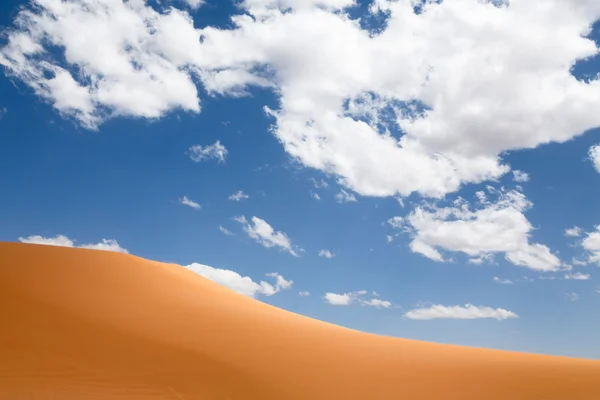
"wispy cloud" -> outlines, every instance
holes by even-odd
[[[180,201],[181,204],[185,205],[198,210],[201,209],[201,205],[190,199],[186,196],[184,196]]]
[[[340,189],[340,192],[335,195],[335,198],[336,202],[341,203],[353,202],[357,202],[356,198],[353,194],[349,193],[342,189]]]
[[[235,234],[222,226],[220,225],[219,225],[219,230],[224,234],[230,236]]]
[[[239,202],[242,200],[248,199],[250,197],[246,194],[241,190],[240,190],[235,193],[229,196],[228,200],[233,201]]]
[[[517,313],[500,308],[495,309],[490,307],[481,307],[468,304],[464,306],[453,306],[435,305],[425,308],[419,308],[408,311],[404,316],[409,319],[416,320],[449,319],[459,319],[463,320],[470,319],[482,319],[486,318],[499,320],[503,320],[511,318],[518,318]]]
[[[366,289],[357,291],[340,294],[329,292],[325,293],[324,298],[326,302],[332,305],[341,306],[348,306],[352,304],[356,303],[360,304],[364,306],[368,306],[378,308],[388,308],[392,307],[392,303],[388,301],[383,300],[376,298],[372,298],[365,301],[364,297],[367,293]],[[378,297],[379,295],[375,292],[373,292],[373,296]]]
[[[326,249],[321,249],[318,254],[320,257],[324,257],[330,259],[335,257],[335,254],[334,254],[330,251]]]

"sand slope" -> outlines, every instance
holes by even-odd
[[[457,347],[369,335],[317,321],[278,309],[233,292],[178,266],[149,261],[129,255],[100,251],[0,242],[0,399],[15,400],[153,399],[170,400],[233,399],[477,399],[558,399],[563,400],[600,399],[600,362]]]

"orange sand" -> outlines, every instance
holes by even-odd
[[[296,315],[243,296],[178,266],[150,261],[129,255],[100,251],[0,242],[0,399],[70,400],[155,399],[165,400],[244,399],[345,399],[542,400],[600,400],[600,362],[450,346],[366,334]]]

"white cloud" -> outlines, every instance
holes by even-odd
[[[343,294],[329,293],[329,292],[324,295],[324,299],[330,304],[335,305],[340,305],[344,306],[349,305],[352,301],[352,299],[351,294],[347,293]]]
[[[180,201],[181,204],[186,205],[195,209],[201,209],[201,205],[188,198],[187,196],[184,196]]]
[[[427,308],[419,308],[411,310],[404,315],[407,319],[418,320],[447,319],[459,319],[463,320],[470,319],[474,319],[489,318],[499,320],[503,320],[511,318],[518,318],[517,313],[500,308],[494,309],[490,307],[483,307],[466,304],[464,307],[460,306],[453,306],[433,305]]]
[[[262,281],[254,282],[249,276],[243,277],[235,271],[224,269],[220,269],[198,263],[194,263],[183,267],[201,275],[206,278],[229,288],[237,292],[250,297],[256,297],[259,295],[271,296],[279,292],[292,286],[293,281],[287,281],[280,275],[276,273],[270,273],[266,275],[276,279],[275,285]]]
[[[235,193],[229,196],[228,200],[240,202],[242,200],[247,199],[250,197],[246,194],[241,190],[240,190]]]
[[[495,179],[511,170],[499,157],[508,151],[554,142],[565,142],[600,124],[599,78],[579,82],[569,71],[575,62],[599,53],[594,41],[585,37],[600,14],[600,3],[592,1],[567,2],[563,0],[503,2],[471,0],[428,2],[417,16],[413,0],[375,1],[370,12],[388,12],[387,26],[378,35],[368,33],[339,9],[354,3],[350,0],[247,0],[240,4],[246,13],[233,17],[233,29],[196,28],[188,13],[171,7],[162,14],[143,1],[93,0],[32,0],[36,6],[20,11],[14,28],[7,32],[8,44],[0,50],[0,64],[64,114],[78,119],[85,127],[94,128],[108,118],[123,115],[157,119],[173,109],[200,112],[196,83],[198,79],[209,93],[238,96],[249,86],[272,87],[279,98],[277,110],[266,110],[274,119],[273,132],[290,155],[301,163],[337,177],[340,183],[360,195],[383,196],[418,194],[440,198],[466,184]],[[400,139],[389,133],[396,129],[405,133]],[[194,6],[199,0],[186,0]],[[290,6],[295,12],[283,12]]]
[[[116,240],[110,239],[104,239],[100,242],[95,244],[85,244],[78,246],[75,245],[74,241],[63,235],[58,235],[55,237],[50,237],[48,238],[37,235],[26,237],[19,237],[18,240],[23,243],[38,244],[66,247],[76,247],[90,249],[101,250],[125,253],[129,253],[127,249],[121,247]]]
[[[310,292],[306,291],[301,291],[300,293],[299,291],[299,296],[303,297],[307,297],[310,296]]]
[[[502,279],[498,277],[495,277],[493,278],[494,282],[501,284],[513,284],[513,281],[512,281],[508,279]]]
[[[587,263],[594,263],[600,266],[600,225],[595,227],[595,232],[587,233],[585,239],[582,240],[581,244],[583,249],[587,251]]]
[[[589,159],[591,160],[594,167],[597,172],[600,173],[600,145],[593,145],[589,150]]]
[[[387,243],[391,243],[393,240],[394,239],[393,236],[390,235],[386,235],[386,241]]]
[[[194,162],[198,162],[206,160],[215,159],[220,163],[225,162],[228,152],[226,148],[217,140],[214,144],[205,146],[199,145],[194,145],[189,148],[190,153],[190,157]]]
[[[229,236],[234,235],[234,233],[225,228],[220,225],[219,226],[219,230],[224,234]]]
[[[340,203],[353,202],[357,202],[356,198],[353,194],[349,193],[342,189],[340,189],[340,192],[335,195],[336,202]]]
[[[585,274],[578,272],[576,273],[570,273],[565,275],[565,279],[570,280],[588,280],[590,279],[590,275],[589,274]]]
[[[582,232],[581,228],[574,226],[573,228],[569,228],[565,230],[564,235],[568,237],[577,237],[581,236]]]
[[[326,249],[321,249],[318,254],[320,257],[324,257],[330,259],[335,257],[335,254]]]
[[[500,191],[496,202],[478,206],[477,210],[472,210],[469,204],[461,198],[455,200],[453,206],[438,208],[427,206],[417,207],[406,219],[412,230],[413,239],[410,245],[411,250],[435,261],[442,262],[444,258],[438,249],[454,252],[462,252],[473,258],[486,257],[494,253],[503,253],[508,261],[515,265],[522,266],[541,271],[557,271],[562,262],[544,245],[529,242],[529,237],[533,227],[522,213],[533,205],[522,193],[514,191]]]
[[[198,35],[188,14],[172,7],[168,13],[162,14],[147,6],[141,1],[91,0],[70,1],[34,0],[16,16],[16,28],[8,32],[8,45],[0,50],[0,64],[6,68],[7,72],[30,86],[37,95],[47,100],[62,114],[76,118],[85,127],[94,129],[107,118],[122,116],[157,118],[174,109],[196,112],[200,111],[197,89],[188,69],[184,68],[193,52],[199,50]]]
[[[326,302],[332,305],[347,306],[355,303],[359,303],[365,306],[369,306],[379,308],[388,308],[392,306],[391,302],[374,298],[367,300],[363,298],[368,292],[364,290],[359,290],[361,291],[357,291],[340,294],[333,293],[329,292],[324,295]],[[380,296],[375,292],[373,292],[373,296]]]
[[[315,193],[311,191],[310,193],[312,198],[313,197],[316,200],[321,200],[321,196],[320,198],[319,194]]]
[[[361,301],[361,305],[362,304],[366,306],[370,306],[378,308],[389,308],[393,305],[392,304],[391,302],[374,298],[366,301]]]
[[[206,1],[204,0],[182,0],[189,5],[189,7],[193,9],[194,10],[196,10],[206,3]]]
[[[594,55],[597,51],[594,42],[583,37],[600,14],[600,6],[590,1],[579,3],[575,12],[565,1],[550,0],[542,5],[535,2],[513,2],[500,8],[486,1],[470,0],[429,2],[420,15],[415,15],[411,0],[378,1],[373,8],[390,11],[387,27],[381,34],[371,36],[343,14],[308,7],[308,1],[291,3],[297,12],[285,14],[266,7],[267,1],[246,3],[250,13],[258,18],[238,17],[235,31],[205,30],[204,54],[217,54],[215,66],[233,69],[268,64],[274,70],[281,100],[280,109],[270,112],[276,123],[274,132],[290,154],[304,164],[338,176],[346,186],[359,194],[381,196],[417,193],[440,197],[459,188],[461,184],[495,178],[510,170],[497,156],[508,150],[534,147],[547,142],[563,142],[599,124],[600,118],[594,111],[600,104],[597,81],[581,82],[571,76],[570,69],[576,60]],[[377,131],[376,122],[383,122],[391,126],[397,123],[406,134],[401,140]],[[405,106],[412,100],[423,103],[430,109],[424,113]],[[390,108],[396,115],[388,122],[380,115]],[[364,156],[367,148],[374,156]]]
[[[298,257],[298,252],[303,250],[293,245],[286,234],[275,230],[265,221],[257,217],[252,217],[251,222],[248,222],[245,216],[235,217],[236,221],[243,225],[244,230],[248,235],[250,237],[262,245],[267,248],[278,247],[287,251],[294,256]]]
[[[518,170],[513,170],[513,180],[520,183],[527,182],[530,180],[530,175],[525,172]]]

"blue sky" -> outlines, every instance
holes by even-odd
[[[0,239],[126,250],[141,257],[184,265],[268,303],[315,318],[369,332],[422,340],[600,359],[600,284],[596,275],[600,260],[600,156],[597,108],[600,99],[600,63],[595,46],[600,42],[600,6],[586,3],[566,17],[562,2],[553,0],[543,13],[522,1],[496,6],[469,0],[427,5],[415,15],[409,2],[378,2],[380,11],[345,0],[308,0],[224,2],[132,2],[101,0],[111,18],[96,9],[79,7],[90,2],[69,0],[70,12],[49,1],[20,26],[13,24],[20,10],[33,3],[9,0],[0,4],[0,66],[0,165],[2,188],[0,199]],[[407,112],[410,102],[432,112],[412,118]],[[206,158],[194,161],[193,145],[205,150]],[[151,33],[137,23],[145,19],[155,25]],[[240,190],[248,197],[235,201],[228,198]],[[557,24],[565,30],[563,36],[552,36]],[[223,145],[222,160],[210,149]],[[109,26],[107,21],[122,18],[123,25]],[[186,24],[166,17],[185,16]],[[184,196],[200,207],[182,204]],[[461,39],[446,45],[447,36]],[[350,202],[335,197],[345,192]]]

